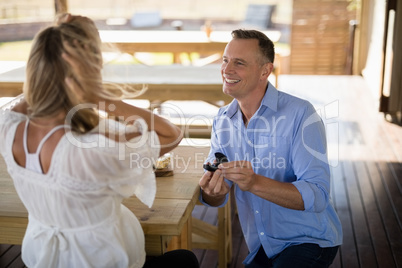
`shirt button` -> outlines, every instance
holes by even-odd
[[[254,212],[257,214],[260,212],[257,210]]]
[[[253,144],[251,140],[248,140],[248,144],[251,145]]]
[[[264,234],[264,232],[260,232],[260,235],[263,236]]]

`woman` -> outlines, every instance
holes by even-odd
[[[135,195],[148,206],[152,205],[156,190],[155,177],[152,168],[130,165],[130,155],[134,154],[152,161],[176,147],[182,138],[181,130],[161,117],[155,116],[148,111],[123,103],[122,98],[133,96],[136,92],[103,86],[101,74],[102,64],[101,41],[95,24],[88,18],[66,14],[59,17],[55,25],[40,31],[34,39],[26,70],[26,80],[23,90],[23,99],[10,110],[0,112],[0,150],[6,162],[17,191],[29,214],[29,222],[22,246],[22,258],[27,267],[143,267],[145,262],[144,235],[138,220],[133,213],[121,204],[123,198]],[[167,266],[181,267],[175,264],[187,260],[194,263],[183,267],[198,267],[195,256],[189,251],[177,251],[161,258]],[[145,267],[157,266],[150,261]],[[158,259],[152,261],[157,264]]]

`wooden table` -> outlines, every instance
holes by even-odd
[[[172,153],[172,162],[174,170],[174,175],[169,177],[157,177],[157,191],[155,200],[152,208],[148,208],[135,197],[131,197],[124,200],[123,204],[133,211],[138,218],[145,233],[146,245],[146,250],[148,255],[159,255],[168,250],[179,248],[192,249],[191,230],[191,213],[198,199],[199,193],[198,181],[203,172],[202,164],[208,153],[209,148],[204,146],[197,147],[191,146],[179,146]],[[13,182],[7,172],[3,158],[0,158],[0,244],[21,244],[25,231],[27,223],[27,212],[20,200],[14,188]]]
[[[110,48],[111,52],[115,50],[133,55],[138,61],[145,63],[135,55],[139,52],[159,53],[162,52],[172,53],[173,57],[173,63],[183,63],[180,57],[180,53],[187,53],[188,57],[184,63],[188,62],[194,65],[204,65],[215,62],[221,59],[225,48],[228,42],[232,39],[231,35],[231,31],[212,31],[209,38],[204,31],[173,31],[121,30],[101,30],[99,33],[102,41],[105,45],[105,49]],[[272,30],[268,31],[263,31],[274,43],[278,42],[281,35],[281,31]],[[189,55],[193,52],[197,53],[203,58],[192,63]],[[279,67],[275,69],[275,75],[278,79],[279,71]],[[280,56],[278,53],[276,63],[280,62]]]
[[[158,31],[124,30],[102,30],[104,31],[99,31],[102,42],[113,45],[122,52],[133,54],[137,52],[169,52],[175,54],[184,52],[187,53],[195,52],[208,55],[216,53],[222,54],[223,53],[227,43],[231,40],[231,31],[212,31],[209,39],[204,31]],[[281,35],[280,31],[263,31],[273,42],[277,42]],[[177,59],[177,55],[173,58]]]
[[[148,66],[140,65],[124,65],[108,64],[104,66],[103,73],[104,80],[110,82],[140,88],[144,85],[148,87],[147,91],[136,98],[141,99],[147,99],[151,101],[182,100],[201,100],[214,103],[214,102],[223,101],[228,104],[233,99],[222,92],[222,79],[220,73],[220,64],[212,64],[200,67],[177,65]],[[25,67],[21,67],[16,69],[0,74],[0,97],[9,96],[16,96],[21,94],[24,81],[25,81]]]

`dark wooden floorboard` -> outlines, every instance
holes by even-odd
[[[17,245],[12,245],[14,246],[8,245],[0,245],[0,267],[17,268],[24,268],[25,266],[21,258],[21,246]]]
[[[302,76],[282,75],[279,81],[279,89],[311,101],[320,113],[327,128],[334,126],[339,127],[329,134],[333,136],[329,140],[331,167],[331,192],[332,200],[342,223],[344,235],[343,242],[331,268],[377,267],[384,268],[402,267],[402,127],[385,121],[383,115],[378,112],[377,103],[368,86],[361,77],[347,76]],[[244,268],[243,261],[247,255],[248,250],[242,234],[237,216],[233,213],[232,222],[233,258],[227,268]],[[20,255],[21,246],[0,245],[0,267],[24,267]],[[216,268],[218,263],[218,251],[212,250],[193,249],[202,268]],[[194,216],[212,224],[217,224],[217,209],[197,205],[193,212]],[[331,111],[336,107],[338,111]]]
[[[345,177],[341,169],[344,163],[339,163],[337,168],[332,169],[334,182],[333,184],[335,195],[335,206],[343,228],[343,247],[340,248],[338,254],[340,257],[341,267],[348,267],[345,265],[350,265],[350,267],[359,267],[358,259],[356,258],[357,254],[356,242],[355,239],[352,218],[350,208],[348,193]]]
[[[233,254],[232,261],[228,267],[231,268],[237,268],[245,266],[242,263],[246,257],[248,252],[247,246],[241,231],[239,220],[237,216],[235,216],[233,220],[232,238],[233,240]]]
[[[4,256],[3,255],[11,246],[12,245],[8,245],[0,244],[0,256]]]
[[[399,239],[401,239],[401,231],[396,219],[392,205],[387,193],[386,187],[382,183],[381,173],[379,171],[377,167],[377,163],[373,163],[368,166],[369,173],[376,186],[375,187],[376,199],[378,203],[379,210],[384,226],[384,227],[391,250],[391,253],[395,262],[398,257],[393,254],[394,250],[397,254],[401,254],[402,252],[398,247]],[[402,267],[400,263],[398,266]]]
[[[357,178],[358,174],[357,174],[355,169],[354,162],[346,161],[343,166],[344,170],[344,175],[346,179],[346,183],[348,191],[349,198],[349,202],[351,214],[353,230],[358,255],[358,259],[360,267],[376,267],[376,261],[373,248],[372,247],[371,238],[368,230],[366,214],[363,206],[362,199],[361,190],[358,183]]]
[[[373,256],[376,257],[376,262],[378,265],[378,267],[391,267],[395,266],[393,259],[391,249],[387,237],[386,231],[379,212],[378,204],[376,201],[374,193],[373,185],[371,182],[371,178],[367,167],[370,163],[360,161],[355,163],[358,176],[360,180],[360,187],[362,195],[368,226],[368,232],[370,236],[372,246],[374,251]]]

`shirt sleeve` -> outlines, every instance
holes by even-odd
[[[215,159],[215,153],[218,152],[224,152],[224,150],[218,145],[220,144],[217,136],[215,132],[216,128],[216,118],[220,116],[221,116],[223,109],[221,108],[218,113],[218,115],[213,122],[211,134],[211,148],[208,156],[204,163],[208,163],[207,162],[213,163]],[[200,192],[199,201],[206,206],[211,207],[210,205],[203,200],[202,195],[202,191],[200,188]],[[225,200],[219,207],[221,207],[225,206],[228,200],[229,196],[229,194],[227,194]],[[229,181],[225,178],[226,183],[228,183],[230,187],[232,186],[233,182]]]
[[[150,207],[152,206],[156,191],[156,184],[154,170],[153,168],[158,158],[160,150],[160,146],[159,139],[155,131],[147,131],[147,126],[144,120],[139,119],[132,125],[126,126],[113,120],[107,120],[100,123],[98,129],[93,131],[94,133],[88,134],[78,137],[74,137],[70,134],[69,140],[72,145],[68,150],[67,155],[68,162],[65,166],[65,172],[71,175],[72,179],[76,178],[80,180],[80,187],[91,187],[98,191],[111,191],[125,198],[134,194],[145,204]],[[140,136],[124,142],[118,142],[111,138],[107,138],[102,132],[109,132],[109,137],[114,134],[118,135],[124,129],[128,132],[141,132]]]
[[[7,145],[11,145],[13,142],[14,138],[13,131],[21,121],[26,120],[26,115],[19,113],[14,112],[7,109],[0,108],[0,152],[3,156]]]
[[[327,147],[325,129],[322,120],[310,103],[304,111],[299,120],[295,120],[295,129],[292,147],[291,159],[293,168],[297,179],[294,184],[301,194],[304,202],[305,211],[312,212],[321,212],[326,208],[329,202],[330,182],[330,173],[327,152]]]

